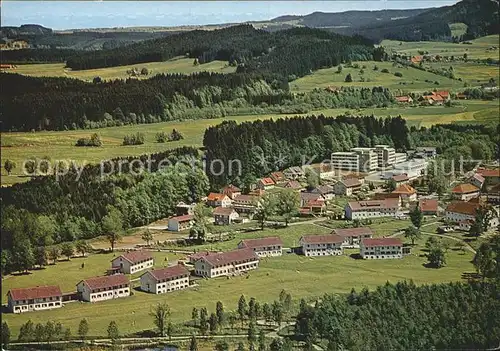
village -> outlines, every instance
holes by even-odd
[[[287,247],[279,235],[249,239],[243,235],[236,246],[227,251],[195,250],[169,265],[156,269],[153,255],[154,246],[138,245],[113,258],[108,267],[102,267],[108,274],[75,281],[74,292],[63,292],[59,286],[41,286],[11,289],[8,293],[8,311],[20,313],[60,308],[67,302],[78,300],[93,303],[132,296],[135,288],[150,294],[162,294],[190,288],[197,285],[197,280],[244,275],[259,268],[259,262],[288,254],[296,254],[308,257],[345,255],[345,250],[356,250],[358,258],[364,260],[404,259],[413,247],[394,235],[375,236],[369,225],[373,219],[407,219],[411,211],[420,211],[424,217],[443,222],[437,230],[441,233],[456,231],[470,232],[482,210],[487,212],[487,230],[495,230],[499,224],[498,205],[500,201],[500,170],[477,167],[450,185],[450,192],[445,201],[439,194],[429,194],[416,189],[428,166],[438,154],[435,147],[420,147],[405,153],[396,153],[394,149],[386,145],[377,145],[372,148],[354,148],[348,152],[332,152],[329,164],[295,167],[271,173],[266,177],[259,179],[246,195],[236,185],[228,184],[218,193],[209,193],[202,204],[178,203],[176,216],[168,218],[165,230],[174,233],[188,233],[197,225],[194,211],[198,205],[210,210],[211,217],[206,219],[212,227],[225,227],[255,222],[267,196],[285,191],[293,195],[297,202],[292,212],[298,222],[326,218],[346,222],[345,227],[332,230],[330,234],[310,234],[304,231],[295,247]],[[346,205],[340,206],[334,201],[341,198]],[[129,277],[138,273],[142,274],[132,281]],[[261,218],[262,227],[267,218]]]

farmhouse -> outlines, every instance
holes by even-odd
[[[480,193],[480,189],[477,187],[471,184],[465,183],[458,185],[452,189],[452,194],[453,198],[464,201],[467,201],[473,198],[474,198],[478,197]]]
[[[340,236],[344,239],[342,245],[344,247],[356,248],[359,247],[359,244],[362,239],[372,238],[373,232],[370,228],[366,227],[362,227],[358,228],[336,229],[330,234],[335,234]]]
[[[386,259],[403,258],[403,245],[401,239],[395,238],[370,238],[368,239],[362,239],[360,246],[360,254],[363,259]]]
[[[77,285],[77,291],[83,301],[94,302],[107,300],[124,297],[128,297],[130,294],[130,283],[127,277],[122,274],[117,274],[119,275],[103,276],[90,278],[80,281]]]
[[[302,254],[306,256],[316,256],[339,255],[343,255],[343,249],[342,245],[344,241],[344,237],[336,234],[331,234],[329,235],[306,235],[301,237],[299,241],[299,246],[300,244]]]
[[[260,257],[265,257],[282,256],[283,241],[278,237],[267,237],[265,238],[251,239],[247,239],[243,240],[238,243],[238,249],[251,249]]]
[[[146,269],[153,267],[154,262],[153,257],[151,253],[147,251],[132,251],[121,255],[117,257],[112,260],[112,266],[115,270],[125,274],[132,274],[140,271]]]
[[[258,268],[259,259],[256,253],[251,249],[238,249],[232,251],[213,254],[201,257],[200,259],[195,262],[195,274],[202,277],[213,278],[221,276],[228,276],[237,275]]]
[[[388,198],[384,200],[353,201],[348,203],[345,208],[345,214],[346,218],[352,220],[357,219],[361,219],[381,217],[396,217],[399,207],[399,199]]]
[[[257,189],[266,190],[273,188],[274,188],[275,184],[275,183],[272,178],[268,177],[264,178],[262,178],[258,181],[256,185]]]
[[[218,193],[210,193],[207,198],[207,205],[213,207],[227,207],[231,206],[231,201],[230,197],[224,194]]]
[[[270,178],[277,184],[281,184],[287,181],[287,179],[283,172],[273,172],[270,174]]]
[[[8,309],[14,313],[20,313],[44,310],[62,307],[62,293],[59,286],[40,286],[32,288],[20,288],[12,289],[7,293],[8,301]]]
[[[233,208],[239,213],[253,213],[257,208],[258,201],[258,197],[253,195],[239,195],[234,199],[233,204]]]
[[[189,279],[190,273],[188,269],[182,265],[177,265],[175,266],[145,272],[140,278],[141,288],[142,291],[158,294],[160,294],[183,289],[189,287]]]
[[[412,103],[413,101],[413,99],[409,96],[396,96],[395,98],[398,103]]]
[[[438,213],[438,200],[432,199],[420,199],[418,205],[423,215],[437,215]]]
[[[284,174],[287,179],[294,180],[304,177],[304,172],[302,168],[297,166],[293,166],[295,167],[291,167],[283,171]]]
[[[222,194],[226,195],[232,200],[234,200],[237,196],[241,195],[241,189],[231,184],[223,188],[222,193]]]
[[[415,189],[409,185],[407,184],[402,184],[393,191],[393,193],[398,194],[399,194],[403,202],[407,201],[407,202],[411,201],[415,201],[417,198],[417,193]]]
[[[213,212],[214,220],[214,224],[219,225],[228,225],[232,223],[235,219],[239,218],[239,215],[237,211],[233,208],[225,207],[217,207]]]
[[[350,179],[345,179],[338,182],[334,184],[334,191],[336,195],[340,195],[351,196],[360,190],[362,185],[359,179],[355,178],[348,178]]]
[[[193,226],[194,222],[194,216],[192,215],[184,215],[182,216],[178,216],[169,218],[168,223],[168,230],[177,232],[190,229]]]

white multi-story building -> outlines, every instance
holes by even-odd
[[[189,230],[194,224],[194,215],[180,215],[182,216],[177,216],[169,218],[168,221],[168,230],[171,231],[177,232],[185,230]]]
[[[154,260],[151,252],[145,251],[131,251],[117,257],[112,260],[112,270],[120,272],[126,274],[133,274],[146,269],[152,268],[154,264]]]
[[[353,201],[348,203],[345,208],[345,217],[350,220],[371,218],[384,217],[396,217],[398,213],[400,200],[397,198],[385,198],[387,199],[379,200]]]
[[[378,168],[378,158],[377,154],[373,148],[369,148],[357,147],[350,150],[354,152],[359,156],[359,161],[358,172],[364,172],[368,173],[373,171]]]
[[[386,167],[392,165],[396,163],[396,156],[395,149],[390,147],[387,145],[375,145],[375,152],[377,156],[378,167]]]
[[[343,239],[342,247],[346,248],[359,248],[359,244],[362,239],[372,238],[374,232],[370,228],[366,227],[360,227],[358,228],[335,229],[331,234],[335,234],[341,236]]]
[[[344,237],[336,234],[331,234],[327,235],[306,235],[301,237],[299,241],[299,246],[300,244],[302,254],[306,256],[320,256],[339,255],[343,255],[343,249],[342,245],[344,241]]]
[[[393,173],[396,174],[403,174],[403,173],[407,174],[410,179],[412,179],[421,175],[423,171],[427,168],[428,162],[424,159],[410,159],[412,160],[402,162],[397,159],[395,164]],[[405,154],[404,158],[407,159]],[[398,156],[396,153],[396,159]]]
[[[189,287],[189,279],[190,273],[188,269],[182,265],[173,266],[145,272],[140,278],[141,286],[142,291],[148,292],[156,294],[160,294],[183,289]]]
[[[126,275],[120,274],[115,275],[103,276],[90,278],[80,281],[77,285],[77,291],[83,301],[95,302],[130,296],[130,283]]]
[[[335,169],[340,169],[354,171],[359,171],[359,157],[357,153],[353,152],[333,152],[331,155],[331,167]]]
[[[28,288],[20,288],[12,289],[7,293],[8,301],[8,309],[14,313],[20,313],[44,310],[58,308],[62,307],[62,293],[59,286],[38,286],[40,287]]]
[[[278,237],[267,237],[265,238],[251,239],[247,239],[240,241],[238,245],[238,249],[251,249],[260,257],[267,257],[282,256],[283,241]]]
[[[259,258],[255,252],[251,249],[240,249],[232,251],[212,254],[203,256],[195,262],[195,274],[202,277],[213,278],[221,276],[228,276],[237,275],[252,270],[257,269],[259,264]]]
[[[363,259],[388,259],[403,258],[403,245],[401,239],[395,238],[370,238],[368,239],[362,239],[360,245],[360,254]]]

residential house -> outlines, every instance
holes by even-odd
[[[370,228],[366,227],[360,227],[358,228],[335,229],[331,234],[335,234],[340,236],[344,239],[342,245],[345,249],[347,247],[350,248],[358,248],[361,240],[368,238],[372,238],[374,232]]]
[[[256,211],[259,199],[258,196],[250,195],[238,195],[233,201],[233,208],[239,213],[252,213]]]
[[[284,174],[286,178],[292,180],[296,180],[300,178],[304,177],[305,174],[302,168],[297,166],[295,166],[293,167],[288,168],[282,172],[284,173]]]
[[[282,186],[286,189],[299,190],[303,189],[303,187],[300,182],[299,182],[296,180],[291,180],[287,182]]]
[[[330,200],[334,198],[335,196],[335,192],[333,187],[329,185],[320,185],[308,192],[315,194],[320,194],[324,200]]]
[[[403,185],[404,184],[408,184],[409,180],[408,174],[404,173],[403,174],[395,175],[392,176],[392,180],[394,180],[397,186]]]
[[[336,234],[330,234],[328,235],[305,235],[300,238],[299,243],[301,250],[302,254],[306,256],[316,256],[339,255],[343,255],[343,249],[342,245],[344,241],[344,237]]]
[[[154,261],[152,254],[148,251],[131,251],[117,257],[112,260],[112,266],[115,270],[125,274],[132,274],[140,271],[146,269],[153,267]]]
[[[372,200],[378,200],[393,199],[397,200],[397,202],[398,208],[402,206],[402,200],[400,194],[394,193],[390,193],[383,192],[379,193],[375,193],[374,196]]]
[[[270,178],[276,183],[274,184],[282,184],[288,181],[287,180],[287,179],[283,172],[273,172],[270,174]]]
[[[396,96],[395,99],[398,103],[412,103],[413,101],[412,97],[410,96]]]
[[[90,278],[80,281],[77,285],[77,291],[83,301],[91,302],[95,302],[107,300],[124,297],[128,297],[130,294],[130,283],[126,275],[120,274],[115,275],[103,276]]]
[[[469,182],[476,187],[480,189],[482,188],[485,181],[485,179],[481,174],[477,173],[476,172],[469,180]]]
[[[189,204],[187,204],[183,202],[179,202],[176,206],[176,216],[191,215],[194,213],[194,209],[196,205],[195,203]]]
[[[310,201],[324,201],[324,199],[321,194],[317,193],[312,193],[305,191],[303,191],[299,193],[300,199],[300,206],[303,207],[307,205]]]
[[[208,255],[202,257],[195,262],[195,274],[202,277],[213,278],[221,276],[232,276],[247,272],[258,268],[259,263],[259,259],[256,253],[251,249],[238,249],[231,251]]]
[[[500,169],[487,169],[481,168],[476,171],[485,179],[485,184],[488,185],[494,185],[500,183]]]
[[[449,101],[450,99],[450,95],[449,91],[444,91],[445,90],[441,91],[437,91],[432,94],[437,95],[438,95],[442,97],[444,101]]]
[[[59,286],[39,286],[31,288],[16,288],[12,289],[7,293],[8,301],[8,310],[14,313],[20,313],[45,310],[62,307],[62,293]]]
[[[452,189],[452,195],[454,199],[465,201],[478,197],[480,193],[480,189],[477,187],[471,184],[467,183],[463,183],[456,186]]]
[[[400,238],[370,238],[368,239],[362,239],[360,245],[360,254],[363,259],[388,259],[403,258],[403,244]]]
[[[232,202],[231,199],[228,195],[219,193],[210,193],[207,198],[206,202],[208,206],[215,207],[230,207]]]
[[[407,184],[403,184],[399,186],[391,193],[399,194],[403,202],[409,202],[416,201],[417,197],[417,193],[415,189],[409,185]]]
[[[264,237],[266,238],[248,239],[244,239],[238,243],[238,249],[251,249],[260,257],[267,257],[282,256],[283,242],[279,237]]]
[[[423,56],[419,55],[415,56],[413,56],[410,58],[410,62],[413,64],[418,64],[423,61]]]
[[[181,231],[188,230],[194,225],[194,216],[192,215],[184,215],[182,216],[178,216],[169,218],[168,221],[168,230],[177,232]]]
[[[489,203],[496,204],[500,204],[500,184],[498,184],[494,186],[487,191],[487,202]]]
[[[437,151],[436,147],[418,147],[414,150],[418,153],[423,153],[424,156],[428,158],[433,158],[437,156]]]
[[[419,202],[418,207],[419,205],[420,210],[423,214],[424,215],[437,215],[439,209],[438,204],[438,200],[432,199],[420,199]]]
[[[223,188],[222,193],[222,194],[226,195],[232,200],[233,200],[238,196],[242,194],[241,191],[241,189],[231,184]]]
[[[360,190],[362,185],[358,178],[351,178],[349,179],[345,179],[338,182],[334,184],[334,193],[337,195],[353,196],[352,195]]]
[[[141,275],[140,280],[141,290],[147,292],[156,294],[160,294],[183,289],[189,287],[189,283],[190,271],[183,265],[179,265],[148,271]]]
[[[399,199],[389,198],[388,199],[380,200],[354,201],[348,203],[345,208],[345,217],[350,220],[383,217],[396,217],[398,213],[399,209]]]
[[[300,214],[309,215],[316,214],[320,214],[320,215],[326,212],[326,204],[324,200],[325,199],[320,198],[317,200],[310,200],[305,203],[304,204],[299,210]]]
[[[272,188],[276,185],[272,178],[268,177],[263,178],[259,179],[256,185],[256,188],[262,190],[268,190]]]
[[[214,220],[214,224],[219,225],[228,225],[232,223],[235,219],[239,218],[239,215],[237,211],[233,208],[225,207],[217,207],[213,212]]]

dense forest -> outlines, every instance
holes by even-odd
[[[245,187],[257,178],[273,171],[295,165],[299,165],[310,160],[316,162],[330,159],[331,152],[338,151],[347,151],[353,147],[370,147],[376,144],[389,144],[402,151],[409,148],[408,130],[405,120],[400,117],[382,119],[371,116],[340,116],[336,118],[329,118],[322,115],[317,116],[313,116],[249,122],[238,124],[234,121],[227,121],[206,130],[203,143],[206,153],[207,164],[212,164],[214,160],[221,160],[221,164],[227,167],[233,159],[241,162],[243,178],[236,174],[230,174],[226,171],[219,175],[219,169],[214,169],[213,174],[208,174],[212,186],[216,187],[231,183]]]
[[[320,341],[328,342],[328,350],[405,350],[460,349],[477,350],[497,347],[500,340],[500,293],[498,284],[480,283],[453,283],[436,285],[416,286],[411,282],[399,282],[394,285],[388,283],[384,286],[380,286],[374,291],[363,290],[358,292],[353,289],[350,294],[342,296],[326,294],[314,308],[302,302],[300,312],[297,317],[296,333],[304,338],[310,344]]]

